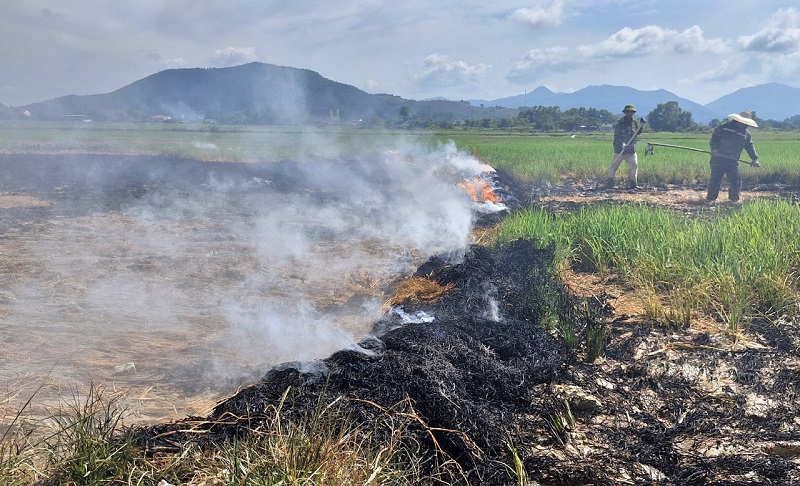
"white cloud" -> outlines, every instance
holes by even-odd
[[[770,19],[766,26],[752,35],[738,36],[737,41],[741,49],[745,51],[785,54],[790,54],[800,51],[800,10],[793,8],[785,8],[777,11]]]
[[[741,48],[746,51],[781,53],[791,53],[800,50],[800,28],[783,29],[775,28],[765,28],[751,36],[741,36],[737,39]]]
[[[426,57],[423,61],[423,65],[420,71],[412,76],[414,84],[424,87],[444,87],[476,82],[485,76],[492,66],[484,64],[470,65],[464,61],[451,61],[447,56],[436,53]]]
[[[152,61],[161,62],[162,58],[159,52],[151,49],[152,50],[140,50],[140,52],[143,52],[145,59]]]
[[[526,82],[536,80],[553,73],[563,73],[575,70],[597,70],[603,67],[598,63],[625,63],[633,58],[659,56],[711,53],[721,54],[730,49],[723,39],[705,39],[702,29],[696,25],[682,31],[673,30],[651,25],[639,29],[623,28],[608,38],[596,44],[581,45],[573,49],[562,46],[532,49],[521,58],[507,76],[509,80],[516,82]]]
[[[563,22],[564,16],[564,0],[554,0],[546,6],[527,8],[519,8],[513,11],[510,17],[513,20],[535,27],[554,27],[559,25]]]
[[[212,57],[212,62],[216,65],[222,67],[233,66],[251,62],[257,59],[254,47],[227,47],[227,48],[215,50]]]
[[[650,53],[658,47],[663,45],[668,35],[666,30],[656,26],[648,26],[640,29],[623,28],[605,40],[597,44],[579,46],[577,50],[582,55],[587,58],[619,57],[626,56],[642,56]]]
[[[163,61],[164,67],[168,69],[175,69],[189,66],[187,62],[184,58],[179,57],[171,59]]]
[[[741,79],[748,79],[753,84],[772,81],[793,84],[800,73],[800,10],[793,8],[783,8],[776,11],[760,30],[751,35],[743,35],[736,38],[737,45],[747,62],[747,73],[742,75]]]
[[[791,28],[800,27],[800,10],[793,8],[781,8],[772,15],[770,22],[774,27],[781,28]]]
[[[695,25],[673,36],[669,43],[669,48],[675,52],[682,53],[699,53],[722,54],[729,49],[729,43],[723,39],[706,39],[702,30],[699,26]]]
[[[516,64],[506,78],[518,82],[525,82],[535,80],[549,72],[555,71],[560,72],[566,72],[577,65],[568,48],[559,46],[542,49],[532,49],[520,60]]]
[[[679,80],[679,84],[688,85],[705,82],[712,82],[727,81],[736,78],[741,72],[739,64],[724,60],[720,62],[718,67],[701,73],[694,77]]]
[[[721,53],[727,48],[724,39],[707,40],[699,26],[695,25],[681,32],[653,25],[638,29],[623,28],[602,42],[592,45],[583,45],[578,47],[578,52],[587,58],[599,58],[640,56],[673,52],[685,54],[706,52],[711,53]]]

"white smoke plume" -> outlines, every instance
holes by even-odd
[[[455,148],[453,142],[430,150],[399,142],[377,157],[348,156],[335,146],[284,165],[255,164],[233,172],[222,163],[200,181],[184,182],[174,168],[162,167],[136,193],[119,174],[94,174],[84,199],[122,198],[123,203],[84,214],[58,216],[31,238],[8,238],[0,248],[0,252],[17,252],[25,278],[7,279],[0,303],[4,322],[0,379],[12,384],[45,369],[56,382],[112,380],[120,389],[134,388],[143,396],[166,392],[188,394],[202,391],[229,392],[283,362],[320,360],[341,349],[352,347],[371,330],[393,285],[434,254],[464,252],[477,213],[476,204],[457,184],[492,169]],[[136,364],[134,376],[114,376],[111,371],[126,363]],[[112,187],[111,195],[102,192],[99,187]]]

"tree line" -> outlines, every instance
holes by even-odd
[[[471,128],[537,131],[571,131],[610,129],[619,120],[620,116],[603,109],[585,108],[574,108],[563,111],[557,106],[536,106],[532,107],[521,107],[517,117],[467,119],[460,122],[423,119],[413,116],[407,107],[402,107],[396,128],[444,128],[448,129],[460,127]],[[681,109],[677,101],[670,101],[658,105],[644,117],[647,121],[650,130],[660,132],[689,132],[703,130],[708,126],[717,126],[722,120],[717,119],[712,120],[706,125],[697,123],[693,120],[691,112]],[[800,114],[782,121],[760,119],[755,111],[751,113],[761,128],[781,130],[800,130]]]
[[[410,106],[401,106],[396,120],[381,118],[376,116],[360,122],[359,126],[368,127],[414,129],[454,129],[461,128],[494,129],[514,131],[560,132],[588,131],[611,129],[621,116],[604,109],[586,108],[573,108],[562,111],[559,106],[543,106],[521,107],[515,117],[494,117],[468,118],[463,120],[443,119],[434,119],[415,116]],[[675,100],[665,103],[659,104],[645,116],[650,130],[661,132],[687,132],[703,130],[708,126],[716,126],[722,121],[717,119],[712,120],[706,125],[697,123],[693,120],[691,112],[681,109]],[[220,123],[238,125],[245,124],[280,124],[280,120],[273,116],[246,111],[227,115],[218,113],[216,118]],[[761,129],[790,130],[800,130],[800,114],[781,121],[759,118],[756,112],[751,113]],[[23,119],[28,118],[16,109],[0,104],[0,119]],[[145,112],[129,111],[124,118],[130,122],[145,122],[152,118]],[[502,107],[495,107],[499,110],[510,111]]]

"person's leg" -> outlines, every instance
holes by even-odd
[[[604,175],[604,182],[607,187],[613,187],[616,173],[620,165],[623,158],[622,154],[615,154],[611,164],[607,170]]]
[[[627,165],[628,177],[628,188],[638,188],[638,156],[636,152],[633,153],[625,155],[625,160]]]
[[[741,176],[738,169],[738,162],[734,162],[736,163],[730,165],[727,171],[727,176],[729,185],[728,192],[728,196],[729,200],[733,202],[737,202],[740,198],[741,182]]]
[[[719,162],[712,159],[710,162],[710,176],[706,198],[709,201],[713,201],[717,199],[721,185],[722,179],[725,173],[724,168]]]

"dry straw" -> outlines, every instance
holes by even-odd
[[[413,277],[399,283],[393,295],[388,299],[384,305],[385,308],[395,307],[405,302],[434,302],[441,298],[441,296],[453,288],[454,284],[441,285],[439,283],[423,277]]]

